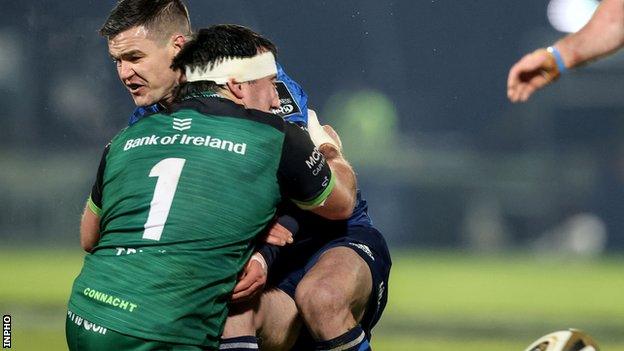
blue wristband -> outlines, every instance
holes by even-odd
[[[567,69],[565,65],[562,57],[559,51],[556,47],[550,45],[547,49],[548,52],[552,54],[555,59],[558,69],[560,74],[563,74]]]

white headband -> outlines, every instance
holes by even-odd
[[[188,82],[201,81],[212,81],[218,84],[226,84],[231,78],[239,83],[246,82],[277,74],[277,68],[274,56],[271,52],[265,52],[250,58],[230,58],[224,60],[209,70],[207,66],[200,68],[192,69],[186,65],[186,78]]]

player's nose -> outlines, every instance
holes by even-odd
[[[274,109],[279,109],[281,105],[280,102],[279,96],[276,90],[275,90],[272,95],[271,104],[271,108]]]
[[[130,78],[131,77],[135,74],[133,67],[131,63],[123,61],[119,63],[118,68],[118,74],[121,80],[123,81]]]

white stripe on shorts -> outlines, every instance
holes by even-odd
[[[363,341],[365,337],[365,333],[363,331],[360,336],[356,339],[346,344],[340,345],[336,347],[331,349],[323,350],[321,351],[343,351],[353,347],[353,346],[357,345]]]
[[[242,349],[257,350],[259,346],[255,343],[244,343],[240,342],[242,343],[231,343],[223,344],[219,346],[219,350],[223,350],[234,349],[239,348],[237,349]]]

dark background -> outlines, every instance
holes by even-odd
[[[251,27],[274,41],[280,50],[279,59],[291,76],[301,83],[323,122],[335,125],[345,144],[346,154],[358,171],[360,185],[370,204],[372,217],[393,247],[456,248],[487,251],[545,248],[588,254],[624,249],[624,144],[623,88],[624,66],[621,55],[566,74],[557,84],[538,94],[527,104],[513,105],[506,100],[507,69],[524,54],[553,42],[562,35],[547,22],[545,1],[369,1],[188,1],[194,28],[220,23],[237,23]],[[0,241],[16,245],[36,242],[57,245],[77,245],[79,217],[94,177],[103,146],[123,126],[135,106],[117,79],[114,65],[109,58],[105,41],[96,32],[115,2],[97,1],[56,2],[33,0],[20,2],[0,0]]]

